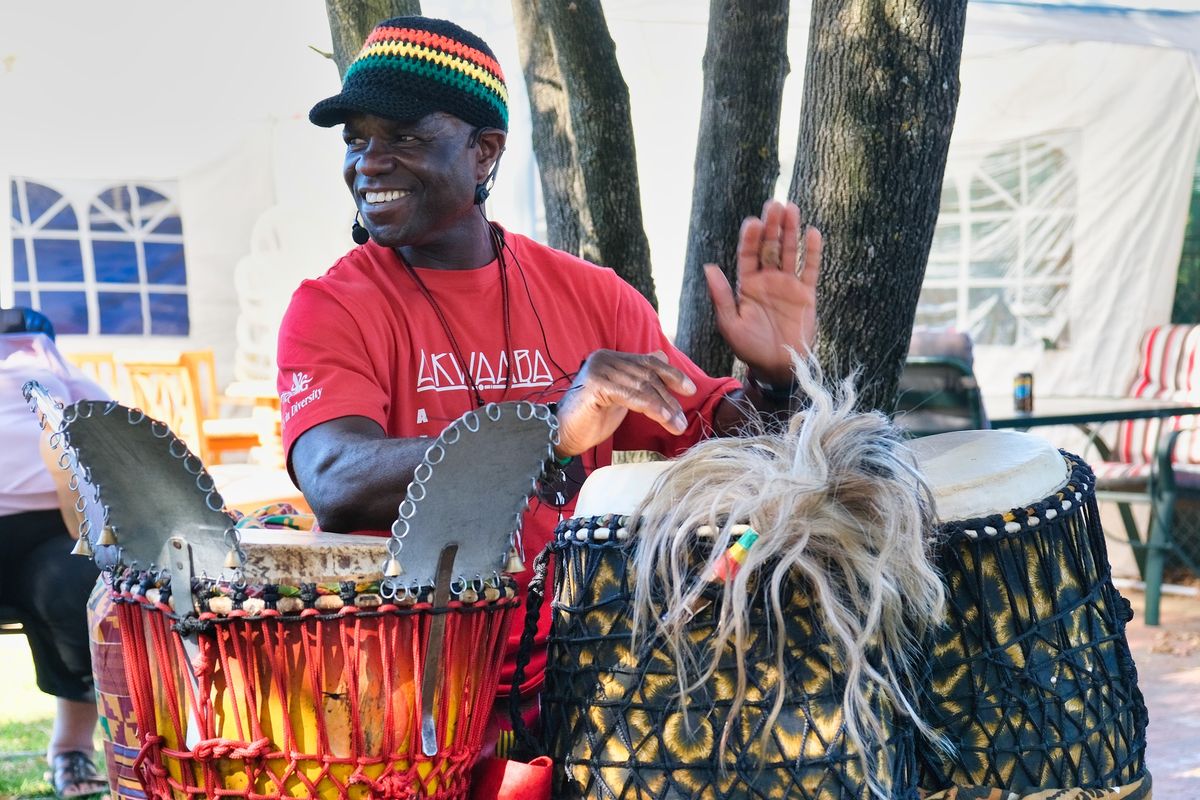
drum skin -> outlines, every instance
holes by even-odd
[[[1046,499],[1000,515],[943,524],[936,556],[948,586],[947,619],[928,647],[931,674],[921,700],[922,716],[950,741],[951,752],[926,745],[919,749],[922,789],[933,791],[954,785],[999,787],[1014,792],[1075,788],[1097,789],[1133,783],[1144,776],[1146,712],[1125,634],[1125,623],[1133,617],[1130,607],[1113,586],[1089,467],[1064,453],[1071,471],[1066,486]]]
[[[785,629],[788,684],[796,689],[764,740],[763,722],[770,712],[779,679],[775,666],[774,640],[763,602],[755,604],[745,662],[749,666],[747,700],[733,721],[724,755],[718,746],[737,681],[733,649],[723,654],[720,668],[701,690],[689,695],[687,712],[680,710],[675,662],[652,641],[636,653],[631,646],[633,573],[627,543],[592,541],[588,531],[615,523],[610,519],[575,519],[562,524],[554,546],[556,565],[554,616],[543,698],[543,724],[550,754],[557,764],[555,798],[716,798],[752,795],[763,798],[864,798],[871,797],[857,752],[850,752],[842,728],[842,669],[818,624],[818,615],[801,584],[786,586],[783,594],[791,611]],[[887,743],[868,755],[893,798],[916,798],[913,730],[879,698],[874,698],[888,733]],[[702,648],[714,630],[712,606],[700,610],[688,627],[692,640]]]

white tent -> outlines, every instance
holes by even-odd
[[[973,2],[968,8],[968,29],[961,74],[963,87],[946,175],[943,204],[918,320],[970,330],[977,343],[976,364],[985,391],[1004,393],[1018,370],[1035,373],[1039,391],[1058,393],[1122,393],[1132,375],[1138,338],[1146,327],[1169,321],[1200,136],[1200,12],[1173,9],[1143,10],[1094,5]]]
[[[0,302],[29,296],[30,289],[80,293],[88,303],[81,335],[62,337],[65,350],[149,345],[214,347],[228,378],[269,374],[273,325],[293,286],[304,276],[320,273],[346,248],[353,209],[340,179],[341,143],[336,132],[313,128],[305,118],[311,103],[337,90],[336,71],[312,48],[330,49],[322,0],[215,1],[203,5],[126,0],[118,3],[8,4],[0,15],[0,177],[15,190],[0,193],[0,208],[17,221],[0,233]],[[1200,13],[1176,3],[1171,11],[971,0],[962,72],[963,90],[947,176],[958,203],[944,210],[926,284],[922,321],[971,329],[981,343],[976,358],[985,388],[1004,391],[1016,370],[1036,371],[1039,391],[1121,390],[1142,328],[1168,319],[1199,134],[1196,55],[1200,50]],[[708,3],[687,0],[606,0],[605,9],[631,95],[645,216],[665,325],[674,328],[685,245],[701,87]],[[539,234],[540,212],[527,109],[508,4],[476,0],[424,0],[423,9],[484,33],[506,70],[512,97],[512,132],[490,213],[514,229]],[[786,188],[798,117],[808,13],[793,11],[788,47],[793,68],[785,93],[780,194]],[[81,270],[53,264],[33,277],[22,248],[33,239],[72,240],[84,255]],[[46,187],[75,210],[76,229],[64,231],[29,218],[28,183]],[[154,284],[149,244],[169,248],[180,241],[186,258],[186,286]],[[114,275],[97,242],[125,237],[141,248],[137,273]],[[102,312],[106,302],[139,296],[145,324],[136,330]],[[156,334],[155,310],[186,297],[187,334],[169,324]],[[123,194],[165,197],[137,212],[110,208]],[[179,216],[179,234],[152,227],[165,214]],[[113,232],[115,216],[133,229]]]

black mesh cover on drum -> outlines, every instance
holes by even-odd
[[[762,732],[780,682],[775,666],[775,622],[768,618],[765,602],[754,604],[751,621],[753,631],[744,658],[749,688],[722,756],[719,746],[737,681],[732,649],[724,653],[717,674],[698,692],[689,695],[688,714],[680,712],[676,663],[656,641],[644,637],[638,652],[631,650],[632,598],[635,577],[630,558],[631,541],[597,541],[624,527],[625,517],[576,518],[560,524],[554,544],[556,599],[542,703],[542,722],[548,753],[556,762],[556,798],[710,798],[730,797],[822,799],[871,797],[857,751],[852,751],[842,725],[843,671],[818,622],[819,615],[802,583],[786,587],[783,594],[792,611],[782,632],[787,645],[787,685],[793,690],[765,741]],[[889,736],[870,756],[880,780],[898,800],[917,798],[914,731],[881,697],[873,699]],[[703,650],[712,635],[720,589],[715,589],[689,626],[692,641]]]
[[[1147,715],[1124,630],[1133,612],[1113,586],[1094,493],[1094,476],[1086,464],[1064,452],[1071,471],[1066,487],[1044,501],[1004,514],[943,525],[937,559],[948,586],[947,626],[936,630],[928,649],[932,674],[921,699],[921,713],[954,747],[952,754],[922,744],[918,752],[921,788],[932,791],[953,785],[996,787],[1019,793],[1029,790],[1076,787],[1095,788],[1127,784],[1143,777]]]

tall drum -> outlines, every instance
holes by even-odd
[[[1039,437],[1012,432],[976,431],[942,434],[912,444],[935,495],[942,521],[936,557],[949,589],[947,618],[929,646],[931,675],[920,708],[926,720],[948,740],[953,749],[920,748],[921,786],[928,791],[957,786],[989,786],[1021,793],[1033,790],[1114,787],[1148,780],[1144,764],[1146,712],[1124,630],[1132,610],[1113,585],[1089,467],[1073,455],[1059,453]]]
[[[716,798],[743,796],[749,786],[763,787],[765,796],[805,798],[867,798],[871,796],[858,754],[846,736],[842,709],[845,671],[823,634],[815,605],[803,581],[790,582],[782,591],[790,612],[780,633],[764,607],[753,608],[744,662],[751,666],[748,697],[733,717],[733,699],[738,680],[735,653],[723,653],[724,663],[702,691],[692,695],[687,713],[677,708],[677,664],[668,649],[649,643],[640,649],[632,646],[632,606],[635,575],[629,555],[628,517],[606,515],[578,517],[561,526],[552,548],[556,565],[555,608],[542,704],[549,753],[564,771],[558,797],[617,798]],[[888,733],[887,743],[866,754],[894,799],[916,800],[915,732],[880,694],[872,698]],[[716,623],[712,605],[699,611],[687,629],[701,649],[713,638]],[[762,735],[781,681],[804,690],[784,699],[783,709],[765,739]],[[774,666],[774,638],[783,636],[788,655],[784,682]],[[718,744],[723,730],[732,717],[731,736],[723,754]]]

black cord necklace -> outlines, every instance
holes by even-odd
[[[486,405],[479,387],[445,314],[420,276],[397,247],[395,252],[405,270],[434,311],[454,353],[478,409]],[[503,245],[499,232],[489,222],[488,227],[493,248],[497,259],[500,278],[504,335],[504,355],[508,362],[505,366],[505,398],[511,388],[513,361],[511,350],[511,322],[506,260],[503,253]]]

